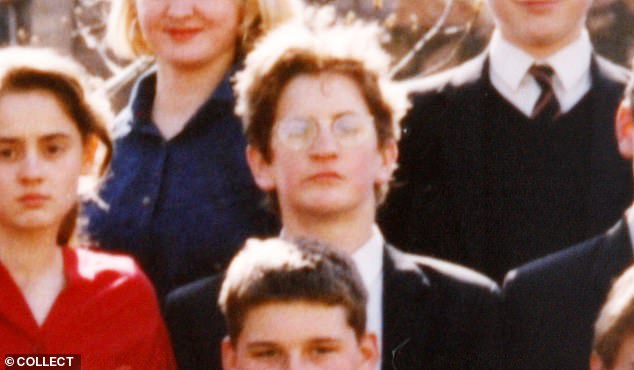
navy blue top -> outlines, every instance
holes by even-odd
[[[245,160],[245,141],[240,121],[233,113],[234,101],[231,85],[227,76],[212,95],[191,118],[182,131],[170,140],[165,140],[150,117],[155,94],[156,74],[152,71],[140,78],[132,93],[129,105],[118,116],[115,126],[115,148],[111,173],[100,192],[101,199],[109,206],[105,210],[94,203],[84,204],[84,211],[89,221],[87,229],[89,236],[106,249],[123,251],[134,255],[153,282],[160,298],[175,287],[221,270],[248,236],[269,235],[277,231],[271,215],[264,208],[262,194],[255,185]]]

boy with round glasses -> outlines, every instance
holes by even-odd
[[[398,123],[408,106],[405,91],[387,78],[391,57],[380,47],[380,29],[358,21],[341,22],[330,8],[304,11],[304,18],[286,24],[268,34],[247,58],[245,68],[236,76],[237,112],[243,118],[248,144],[247,159],[257,185],[269,194],[272,205],[280,214],[283,227],[281,235],[284,239],[308,238],[323,241],[350,255],[359,269],[364,284],[369,293],[367,328],[378,335],[383,369],[496,369],[498,356],[497,286],[490,280],[470,270],[434,259],[404,254],[386,242],[375,223],[376,209],[385,195],[397,158]],[[190,348],[198,341],[208,340],[206,346],[213,346],[224,334],[217,324],[218,315],[213,305],[218,283],[212,278],[174,292],[168,299],[167,316],[177,354],[184,348]]]

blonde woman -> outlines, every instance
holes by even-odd
[[[246,145],[239,120],[233,113],[234,100],[230,80],[231,74],[256,35],[274,21],[268,16],[283,17],[286,12],[260,13],[258,3],[251,0],[114,0],[107,39],[120,56],[134,57],[149,54],[156,59],[156,67],[137,80],[128,106],[116,120],[116,138],[111,177],[100,192],[102,206],[93,203],[86,206],[90,233],[95,240],[106,247],[112,246],[134,255],[153,281],[160,297],[177,286],[222,269],[247,236],[268,234],[276,231],[276,223],[261,205],[261,194],[255,185],[247,167],[244,153]]]

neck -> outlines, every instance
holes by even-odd
[[[226,55],[211,63],[195,68],[185,68],[158,61],[156,91],[152,113],[152,118],[165,138],[170,139],[179,133],[190,119],[205,102],[217,87],[230,67],[233,59],[232,55]]]
[[[51,267],[59,263],[61,255],[61,249],[56,243],[57,232],[46,231],[38,232],[29,231],[22,233],[13,233],[11,234],[0,232],[0,260],[8,270],[12,276],[20,286],[24,282],[28,282],[49,271]]]
[[[362,212],[354,217],[350,215],[342,214],[332,215],[328,214],[322,215],[295,215],[286,217],[282,209],[282,221],[285,233],[284,238],[290,239],[299,238],[307,238],[319,240],[327,243],[339,250],[348,254],[352,254],[371,238],[375,212],[372,208],[372,212]]]
[[[582,30],[580,28],[577,32],[569,35],[565,38],[554,40],[551,42],[547,42],[524,45],[516,43],[520,48],[537,60],[543,60],[563,49],[572,43],[580,37]]]

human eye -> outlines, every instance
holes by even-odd
[[[49,158],[56,158],[62,154],[66,151],[68,147],[68,143],[64,140],[60,138],[61,139],[57,139],[47,140],[42,146],[42,150],[44,155]]]
[[[310,123],[308,120],[296,118],[283,120],[280,126],[280,130],[285,137],[290,138],[301,138],[306,136],[310,130]]]
[[[277,357],[281,354],[280,353],[277,349],[273,348],[262,348],[260,349],[255,349],[251,351],[250,352],[251,357],[253,357],[259,359],[269,359]]]
[[[17,159],[19,155],[19,149],[16,145],[10,144],[0,144],[0,160],[4,162],[8,162],[13,161]]]
[[[368,118],[360,115],[354,114],[347,114],[340,117],[336,120],[335,124],[340,131],[347,132],[358,132],[362,130],[368,123]]]
[[[317,344],[312,346],[311,346],[309,350],[312,356],[320,357],[325,356],[336,353],[337,352],[339,347],[337,345],[331,344]]]
[[[364,136],[369,130],[371,122],[370,118],[355,114],[346,114],[336,119],[333,124],[333,130],[339,138],[350,139],[358,139]]]

